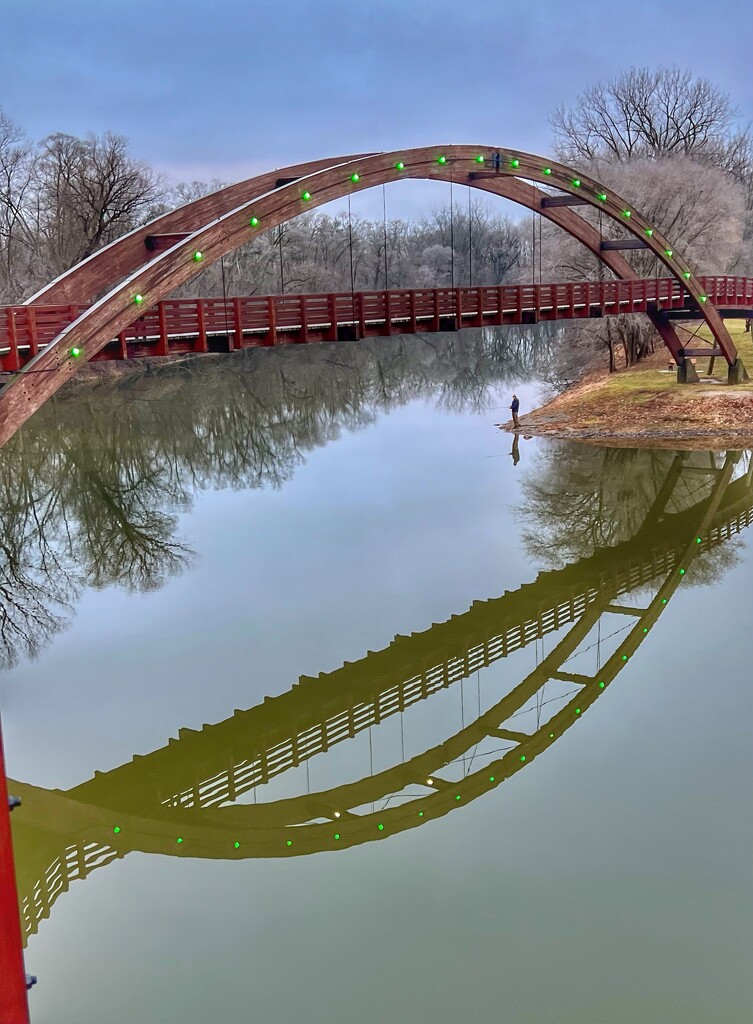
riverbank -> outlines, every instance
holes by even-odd
[[[753,445],[753,383],[731,387],[726,386],[726,364],[723,359],[716,359],[713,375],[708,377],[708,360],[697,359],[696,367],[702,382],[694,385],[677,385],[675,370],[668,370],[668,356],[663,349],[638,366],[613,374],[603,371],[592,372],[565,393],[521,418],[522,433],[615,446],[677,447],[690,449],[725,448]],[[728,321],[728,327],[746,367],[753,371],[753,335],[745,332],[743,321]],[[709,336],[699,331],[695,340],[707,340]],[[513,430],[510,421],[501,425],[502,429]]]

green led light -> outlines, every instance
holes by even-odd
[[[686,280],[691,278],[691,272],[687,271],[683,273],[683,276]]]
[[[665,255],[670,259],[673,255],[673,250],[671,249],[666,249],[665,251]]]
[[[516,158],[512,158],[510,162],[512,167],[514,168],[518,168],[520,164],[520,160]]]
[[[629,210],[625,210],[624,209],[623,214],[626,218],[630,218],[631,216],[631,211]]]
[[[525,755],[521,755],[520,757],[520,761],[523,762],[527,761],[526,760],[526,756]]]
[[[643,633],[646,634],[648,633],[648,628],[644,627],[643,629]]]
[[[628,656],[626,655],[622,655],[622,661],[625,662],[628,660]]]
[[[307,190],[302,193],[301,198],[304,201],[309,201],[311,198],[311,193]]]
[[[259,223],[259,218],[255,216],[252,216],[249,223],[251,227],[257,227]]]
[[[379,823],[377,827],[378,829],[378,830],[382,831],[384,829],[384,825],[381,823]]]
[[[417,813],[419,817],[423,817],[425,812],[421,811]]]
[[[653,229],[651,228],[647,228],[646,227],[645,232],[648,236],[652,236],[653,234]]]
[[[183,843],[183,839],[182,837],[178,837],[176,841],[178,845]]]
[[[405,165],[402,161],[398,161],[395,166],[395,169],[400,172],[404,170],[405,166]]]
[[[113,831],[115,834],[119,834],[121,830],[119,826],[115,826],[113,829]]]
[[[702,542],[702,538],[698,537],[696,539],[696,543],[699,544],[703,543]]]
[[[682,575],[686,574],[685,573],[685,569],[684,568],[680,568],[679,570],[679,574]]]
[[[236,849],[240,848],[240,842],[236,841],[234,843],[234,848]]]
[[[543,174],[547,176],[551,176],[552,172],[551,168],[545,167],[543,170]]]
[[[460,801],[461,799],[461,794],[460,796],[459,794],[455,796],[456,801]]]
[[[605,688],[605,683],[602,681],[600,681],[599,684],[599,688]]]
[[[81,349],[74,346],[69,350],[71,357],[76,358],[80,357],[81,353]]]
[[[699,297],[701,302],[705,303],[706,302],[708,297],[706,295],[702,295],[700,296]]]
[[[572,180],[572,185],[577,188],[581,186],[581,180],[576,178]]]
[[[286,845],[289,847],[293,846],[292,845],[292,841],[290,840],[288,840]]]
[[[193,259],[196,263],[197,262],[201,261],[203,258],[203,252],[196,250],[193,255]]]
[[[549,736],[549,738],[554,738],[555,733],[550,733]]]
[[[604,203],[607,199],[607,194],[602,192],[597,194],[597,198]]]
[[[337,840],[341,839],[340,838],[340,834],[339,833],[335,833],[334,835],[334,839]]]
[[[490,782],[494,782],[495,781],[495,777],[494,776],[490,776],[489,779]]]
[[[581,709],[580,708],[576,708],[575,710],[575,714],[578,715],[582,714],[581,713]]]
[[[138,305],[142,304],[144,300],[144,296],[140,294],[136,294],[134,297],[134,303]]]
[[[485,161],[485,157],[480,154],[475,157],[475,162],[479,164],[483,164]]]
[[[447,160],[446,156],[442,155],[438,157],[437,162],[440,165],[445,165],[447,161]]]
[[[665,605],[666,605],[667,601],[667,599],[665,598],[663,599],[662,600],[662,604]]]
[[[360,180],[360,177],[358,173],[353,173],[350,178],[351,182],[356,183]]]

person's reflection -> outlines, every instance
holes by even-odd
[[[513,437],[512,448],[510,455],[512,456],[514,466],[517,466],[520,460],[519,443],[519,436],[516,432]]]

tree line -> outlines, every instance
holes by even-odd
[[[634,68],[586,89],[571,107],[558,107],[551,116],[553,153],[628,197],[690,259],[699,274],[753,273],[753,144],[750,130],[741,125],[731,97],[707,80],[677,69]],[[456,187],[454,205],[444,204],[423,218],[371,220],[342,213],[309,213],[258,237],[201,273],[180,291],[182,295],[262,294],[399,287],[434,287],[583,279],[609,276],[602,264],[559,229],[533,215],[512,219]],[[35,143],[0,109],[0,301],[17,302],[120,235],[192,199],[221,187],[222,181],[169,183],[151,167],[131,154],[126,138],[109,133],[78,138],[59,132]],[[635,362],[652,351],[657,339],[645,318],[623,317],[571,325],[565,330],[566,348],[585,359],[606,348],[611,368]],[[640,275],[662,273],[652,257],[638,251],[629,257]],[[619,230],[587,208],[584,215],[604,234],[619,238]]]

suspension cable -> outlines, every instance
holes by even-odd
[[[455,268],[454,227],[454,207],[453,184],[453,177],[451,173],[450,180],[450,231],[451,253],[451,287],[455,288]]]
[[[388,271],[388,264],[387,243],[388,245],[387,232],[386,205],[386,186],[383,182],[382,188],[383,196],[383,231],[384,253],[385,290],[388,290],[389,286]]]
[[[473,271],[472,248],[472,200],[471,202],[472,190],[470,186],[468,188],[468,241],[469,281],[469,287],[473,287]]]
[[[349,243],[350,265],[351,296],[354,292],[354,268],[353,247],[352,226],[351,203],[351,198],[349,193],[348,196],[348,229]]]

